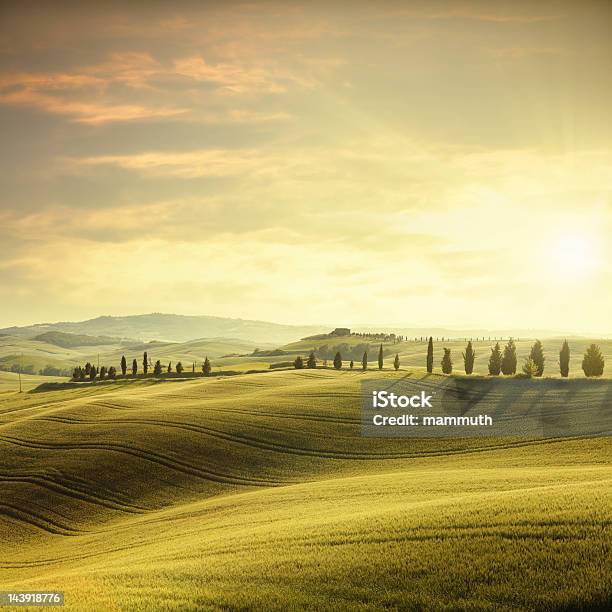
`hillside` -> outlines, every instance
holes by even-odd
[[[579,604],[604,611],[612,596],[612,577],[609,570],[612,444],[608,438],[539,440],[487,439],[398,440],[362,438],[359,433],[358,383],[382,374],[318,370],[204,379],[178,383],[127,382],[57,391],[0,395],[0,458],[4,496],[0,506],[0,588],[57,589],[65,590],[67,609],[203,609],[263,606],[276,609],[429,609],[447,607],[454,610],[573,609]],[[611,390],[609,381],[570,381],[564,405],[574,413],[583,409],[582,389],[592,389],[591,400],[609,402]],[[557,381],[521,381],[537,393],[522,392],[525,411],[543,393],[558,393]],[[489,410],[502,405],[512,381],[500,379],[484,401]],[[381,373],[391,382],[399,376],[422,376],[405,371]],[[422,381],[429,385],[444,384],[445,379],[434,375]]]
[[[118,344],[122,341],[120,339],[107,336],[92,336],[84,334],[78,334],[55,331],[49,331],[33,337],[32,340],[36,341],[43,342],[65,348],[71,348],[87,346],[98,346]]]
[[[187,369],[194,361],[199,369],[203,359],[207,356],[215,361],[216,367],[246,369],[253,367],[268,367],[249,358],[236,357],[236,355],[249,354],[257,347],[251,342],[228,338],[217,338],[199,339],[181,343],[159,342],[118,342],[102,345],[74,345],[71,339],[63,343],[71,346],[63,346],[38,339],[10,336],[0,336],[0,371],[2,370],[38,374],[41,370],[68,376],[76,365],[82,365],[88,362],[119,366],[122,354],[131,362],[135,358],[140,365],[145,351],[153,361],[160,359],[164,363],[182,361]],[[63,336],[73,336],[63,332],[50,332],[55,339],[57,333]],[[41,335],[49,340],[48,334]],[[261,347],[269,346],[262,342]],[[82,338],[76,334],[74,338]],[[221,358],[228,355],[232,357]]]
[[[38,324],[29,326],[0,329],[0,334],[4,333],[14,336],[34,337],[46,332],[55,331],[94,336],[110,336],[120,338],[133,338],[145,341],[155,340],[183,342],[199,338],[225,337],[249,341],[255,343],[269,343],[279,345],[311,334],[327,331],[327,327],[315,326],[300,326],[282,325],[268,322],[209,316],[188,316],[169,314],[153,313],[147,314],[121,317],[105,316],[79,322],[63,322]]]
[[[427,342],[425,338],[421,341],[408,340],[400,343],[382,342],[369,338],[355,335],[342,337],[329,335],[322,338],[304,339],[284,345],[280,348],[291,355],[300,354],[307,356],[313,349],[319,359],[332,360],[336,351],[340,351],[344,361],[354,360],[358,369],[365,349],[368,353],[368,363],[376,363],[379,347],[383,344],[383,353],[386,361],[390,366],[395,354],[399,354],[402,366],[410,368],[421,369],[426,366]],[[604,377],[612,377],[612,340],[595,338],[568,338],[571,351],[570,368],[570,377],[584,377],[581,365],[583,356],[587,347],[593,342],[599,345],[607,365],[604,371]],[[434,337],[434,371],[440,372],[444,347],[450,348],[454,367],[454,373],[459,374],[464,372],[462,353],[466,347],[466,340],[444,340]],[[549,377],[559,377],[558,360],[563,338],[548,338],[543,340],[545,363],[544,376]],[[488,375],[488,362],[495,340],[473,340],[473,345],[476,355],[474,366],[474,374]],[[533,339],[520,339],[516,343],[518,372],[529,354]],[[499,340],[502,351],[507,340]]]

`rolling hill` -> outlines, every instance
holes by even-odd
[[[0,478],[4,494],[0,503],[0,589],[65,590],[67,609],[185,610],[246,608],[355,610],[378,609],[531,610],[607,609],[612,597],[610,564],[612,488],[612,445],[609,438],[551,439],[372,439],[359,435],[359,382],[375,378],[413,377],[418,384],[439,385],[449,379],[404,370],[397,373],[304,370],[176,382],[132,381],[22,394],[0,392]],[[609,411],[612,382],[570,381],[566,385],[590,390],[590,398]],[[491,409],[512,398],[512,380],[494,380],[482,405]],[[559,381],[519,381],[540,394],[558,392]],[[565,409],[579,415],[586,397],[582,390],[568,395]],[[522,392],[523,408],[530,411],[531,394]]]
[[[64,332],[94,336],[110,336],[120,338],[132,338],[144,341],[156,340],[178,342],[184,342],[199,338],[208,338],[219,337],[234,338],[255,343],[265,343],[279,345],[311,334],[328,331],[329,327],[313,326],[294,326],[258,321],[209,316],[189,316],[157,313],[121,317],[103,316],[94,319],[78,322],[43,323],[24,327],[11,327],[0,329],[0,333],[13,336],[32,337],[48,332]]]

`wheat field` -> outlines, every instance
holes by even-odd
[[[412,376],[420,380],[422,373],[303,370],[179,381],[128,381],[36,391],[37,377],[29,377],[26,393],[14,392],[14,375],[2,374],[0,394],[0,590],[64,590],[67,610],[249,609],[360,610],[607,610],[612,602],[612,445],[607,437],[571,439],[377,439],[360,437],[359,384],[366,378]],[[609,412],[612,402],[612,382],[599,381],[595,399]],[[579,410],[584,383],[567,408]],[[546,390],[551,381],[520,381]],[[443,382],[435,374],[426,383]]]

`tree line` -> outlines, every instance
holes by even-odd
[[[511,337],[502,351],[498,341],[492,349],[488,364],[489,375],[502,375],[509,376],[517,374],[517,352],[515,342]],[[519,376],[529,378],[542,376],[545,368],[545,359],[543,345],[540,340],[536,340],[526,358]],[[582,363],[582,370],[587,377],[602,376],[604,369],[605,361],[600,349],[596,344],[591,344],[585,352]],[[570,347],[565,339],[559,353],[559,369],[562,377],[568,377],[570,369]],[[468,341],[466,348],[462,355],[463,364],[465,373],[470,376],[473,372],[476,354],[471,341]],[[297,357],[293,363],[295,369],[312,368],[317,368],[317,358],[313,350],[305,363],[301,355]],[[450,348],[443,348],[444,353],[441,363],[441,369],[444,374],[451,374],[453,370],[453,361]],[[426,368],[428,373],[432,373],[434,365],[434,346],[433,337],[429,337],[426,358]],[[333,360],[333,368],[339,370],[343,368],[343,358],[339,349],[335,354]],[[378,369],[382,370],[384,366],[383,345],[379,347],[377,362]],[[361,370],[368,370],[368,350],[363,352],[361,362]],[[399,354],[396,354],[393,363],[394,370],[398,370],[400,366]],[[354,370],[355,364],[352,358],[349,363],[349,368]],[[327,360],[323,360],[323,367],[327,367]]]
[[[502,351],[498,341],[492,349],[488,364],[489,375],[516,375],[517,361],[516,346],[514,340],[510,339]],[[524,362],[520,376],[529,378],[534,377],[540,377],[544,374],[545,360],[543,346],[541,340],[536,340]],[[596,344],[591,344],[585,352],[582,362],[582,369],[586,377],[601,376],[604,370],[605,361],[600,349]],[[559,370],[562,377],[568,377],[570,369],[570,347],[565,339],[559,353]],[[466,375],[472,374],[476,355],[471,340],[462,355]],[[444,347],[444,355],[441,362],[441,366],[443,374],[451,374],[453,370],[453,362],[450,349]],[[433,372],[433,338],[429,337],[426,365],[428,373]]]
[[[311,351],[306,363],[301,356],[296,357],[293,363],[295,369],[299,369],[308,368],[313,369],[317,367],[317,358],[314,351]],[[337,351],[334,356],[333,361],[333,368],[339,370],[343,368],[343,358],[341,352]],[[384,366],[383,345],[380,344],[377,361],[378,369],[382,370]],[[368,370],[368,351],[364,350],[360,364],[362,370]],[[398,370],[400,366],[399,354],[396,354],[393,363],[394,369]],[[354,359],[350,359],[349,364],[350,370],[354,369],[355,365]],[[327,367],[327,360],[324,360],[323,367]]]
[[[73,380],[93,380],[115,379],[118,374],[117,369],[113,366],[107,367],[104,365],[99,368],[89,362],[82,366],[76,366],[73,371]],[[142,374],[146,377],[152,367],[152,377],[159,377],[166,373],[170,375],[174,370],[179,376],[186,370],[180,360],[173,369],[171,360],[166,367],[158,360],[154,363],[150,360],[147,352],[144,352],[142,363]],[[210,375],[212,370],[212,365],[207,355],[201,365],[201,371],[204,376]],[[129,374],[133,377],[140,377],[138,360],[133,358]],[[121,357],[120,366],[121,376],[128,377],[128,364],[125,355]],[[196,368],[195,361],[192,364],[192,373],[195,374]]]

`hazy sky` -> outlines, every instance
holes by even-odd
[[[298,323],[387,322],[405,326],[534,327],[610,333],[612,304],[612,2],[496,2],[240,3],[225,2],[30,3],[20,1],[0,4],[0,251],[0,326],[154,311],[232,316]]]

